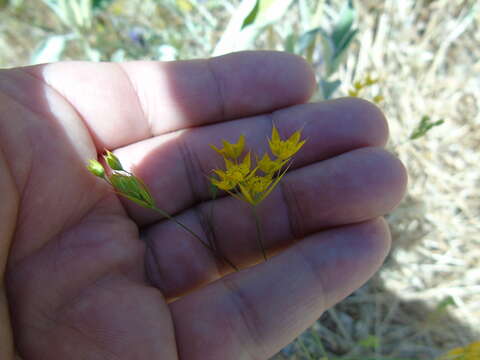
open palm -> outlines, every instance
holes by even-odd
[[[317,319],[322,312],[363,284],[380,266],[388,250],[390,241],[387,227],[380,217],[397,205],[403,194],[406,178],[402,165],[382,148],[387,140],[387,126],[381,113],[373,105],[357,99],[343,99],[316,104],[305,104],[314,88],[313,73],[301,59],[283,53],[244,52],[213,59],[169,63],[139,62],[121,64],[63,63],[0,71],[0,189],[3,198],[0,207],[0,271],[6,261],[5,287],[10,316],[0,295],[0,357],[7,359],[15,353],[24,359],[267,359]],[[256,242],[255,223],[246,205],[230,197],[222,196],[214,201],[214,221],[217,249],[243,270],[234,273],[184,230],[153,212],[116,197],[107,184],[87,172],[84,164],[108,148],[148,184],[159,206],[205,237],[205,217],[211,208],[205,175],[220,162],[208,145],[226,139],[232,142],[245,133],[249,147],[259,154],[263,151],[273,122],[285,137],[301,127],[308,140],[280,185],[259,208],[270,259],[265,263]]]

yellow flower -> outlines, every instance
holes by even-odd
[[[470,344],[465,347],[461,347],[450,350],[449,352],[438,359],[439,360],[476,360],[480,359],[480,342],[475,342]]]
[[[360,81],[356,81],[354,84],[354,88],[357,90],[362,90],[360,89],[364,88],[365,85]]]
[[[378,78],[374,79],[375,78],[372,78],[370,74],[368,74],[365,80],[364,85],[365,86],[370,86],[377,83],[379,80]]]
[[[221,179],[210,178],[212,184],[223,190],[230,190],[234,188],[241,182],[245,180],[250,172],[251,160],[250,153],[248,153],[240,164],[236,164],[230,160],[226,158],[224,158],[226,169],[225,171],[216,169],[214,172]]]
[[[269,189],[270,185],[272,185],[273,179],[268,176],[259,176],[255,175],[250,177],[243,183],[239,184],[240,189],[243,196],[246,201],[253,205],[256,205],[262,201],[266,197],[266,193]]]
[[[283,169],[292,157],[304,144],[306,140],[301,140],[301,131],[299,130],[292,134],[288,140],[282,140],[274,125],[272,131],[271,139],[269,139],[270,150],[276,158],[273,161],[268,154],[264,154],[260,161],[257,157],[256,166],[252,169],[250,151],[241,162],[236,161],[244,150],[245,140],[242,134],[236,144],[231,144],[223,140],[223,148],[219,149],[212,145],[211,146],[215,151],[223,156],[225,164],[225,169],[214,169],[215,176],[210,178],[210,182],[216,187],[227,192],[234,197],[255,206],[264,200],[273,190],[286,173],[289,166]],[[263,176],[259,175],[257,171],[263,172]]]
[[[245,139],[244,135],[241,135],[236,143],[233,144],[226,141],[227,140],[222,140],[223,147],[220,149],[214,146],[215,145],[210,145],[214,150],[224,157],[235,160],[242,154],[244,149],[245,143]]]
[[[265,153],[261,160],[257,160],[257,168],[266,174],[272,174],[279,170],[285,163],[285,161],[271,160],[268,154],[266,153]]]
[[[365,89],[379,82],[379,78],[373,78],[369,73],[364,80],[359,80],[354,82],[353,87],[349,90],[348,91],[348,95],[352,97],[359,97],[361,92]],[[382,95],[378,94],[373,98],[373,102],[378,103],[382,102],[384,99]]]
[[[289,159],[291,157],[304,145],[305,141],[306,140],[300,141],[301,134],[300,129],[292,134],[289,139],[285,141],[281,140],[278,132],[275,126],[273,126],[272,131],[271,139],[269,141],[270,148],[273,154],[280,159],[283,160]]]
[[[352,97],[358,97],[359,95],[359,94],[358,90],[348,90],[348,95]]]

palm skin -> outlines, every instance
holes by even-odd
[[[379,111],[365,101],[345,99],[319,104],[305,104],[313,90],[313,73],[302,60],[287,54],[262,52],[234,54],[215,59],[161,64],[148,62],[120,64],[64,63],[0,71],[0,189],[5,198],[0,207],[0,270],[5,267],[5,281],[2,285],[0,348],[2,358],[60,359],[267,359],[312,323],[327,309],[363,284],[380,266],[389,248],[389,233],[381,216],[395,207],[403,194],[407,177],[401,164],[382,149],[388,135],[385,120]],[[97,157],[105,148],[111,149],[141,177],[152,190],[158,205],[201,234],[205,233],[202,219],[210,207],[204,175],[219,161],[208,145],[224,138],[233,142],[243,132],[252,148],[261,153],[272,122],[286,135],[303,126],[308,142],[295,159],[294,167],[260,208],[269,260],[264,263],[255,238],[255,225],[247,207],[232,198],[222,197],[214,201],[217,248],[242,269],[239,273],[221,263],[185,231],[154,213],[118,198],[106,184],[85,171],[86,160]]]

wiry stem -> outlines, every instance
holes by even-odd
[[[252,206],[253,213],[255,218],[257,234],[257,240],[261,249],[264,260],[267,261],[267,257],[265,249],[263,245],[263,236],[262,234],[260,221],[256,208],[256,206]]]
[[[238,267],[233,264],[227,257],[219,255],[216,251],[199,236],[185,225],[163,210],[155,206],[151,208],[151,209],[158,212],[159,213],[163,216],[173,221],[198,240],[199,240],[202,245],[213,253],[214,256],[223,261],[224,261],[230,265],[235,271],[239,271]]]

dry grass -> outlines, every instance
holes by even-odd
[[[445,350],[480,339],[480,169],[480,109],[480,6],[475,1],[445,0],[429,1],[399,0],[357,1],[359,35],[338,75],[344,81],[338,95],[345,94],[352,82],[371,72],[379,75],[381,81],[366,98],[381,91],[386,100],[381,106],[390,120],[391,136],[390,148],[407,164],[410,177],[408,195],[399,207],[388,216],[395,242],[393,251],[380,273],[361,289],[326,314],[311,329],[321,337],[328,352],[354,359],[397,359],[414,360],[433,359]],[[180,33],[179,57],[209,56],[221,34],[221,29],[237,1],[202,2],[205,13],[176,13],[169,7],[153,10],[146,4],[136,8],[137,1],[121,2],[125,6],[121,17],[126,24],[155,27]],[[52,17],[44,17],[31,6],[0,15],[0,67],[27,64],[32,48],[43,36],[62,28]],[[258,47],[280,47],[287,26],[296,27],[298,12],[295,7],[289,15],[289,19],[268,34],[268,39],[260,39]],[[414,143],[406,140],[423,115],[429,115],[432,120],[444,119],[445,123]],[[296,342],[284,349],[275,359],[309,359]],[[301,336],[303,343],[310,350],[312,359],[319,358],[321,352],[310,331]],[[438,304],[449,296],[456,304],[443,308]],[[328,11],[336,9],[343,1],[333,1],[325,5]],[[162,41],[179,41],[178,36],[165,34]],[[169,23],[153,16],[169,13]],[[361,342],[373,335],[377,346]],[[71,51],[66,57],[76,57]]]

